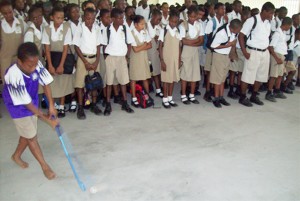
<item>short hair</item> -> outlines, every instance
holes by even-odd
[[[257,8],[253,8],[252,10],[251,8],[251,16],[253,16],[259,13],[261,11]]]
[[[169,18],[178,17],[179,17],[179,12],[175,9],[171,9],[173,10],[170,10],[169,14]]]
[[[105,14],[109,13],[110,15],[110,11],[107,9],[101,9],[100,12],[100,18],[104,17]]]
[[[134,24],[136,24],[140,22],[140,21],[144,19],[144,17],[140,15],[135,15],[133,20]]]
[[[39,56],[39,52],[37,47],[34,43],[30,42],[28,42],[21,44],[18,48],[17,55],[18,59],[19,59],[23,62],[30,57],[34,57]]]
[[[243,16],[247,16],[251,15],[251,14],[250,10],[246,10],[248,9],[244,10],[243,10],[241,15]]]
[[[198,10],[197,6],[193,5],[191,5],[188,9],[187,14],[189,15],[193,13],[198,13],[199,10]]]
[[[152,14],[152,16],[159,16],[157,15],[161,16],[162,15],[161,11],[157,9],[153,9]]]
[[[89,13],[94,14],[95,16],[96,12],[93,8],[86,8],[84,11],[84,15],[88,14]]]
[[[289,10],[285,7],[283,6],[279,8],[279,12],[286,11],[287,11]]]
[[[161,7],[165,5],[169,5],[168,4],[167,2],[163,2],[161,6]]]
[[[64,14],[64,9],[61,7],[54,7],[52,10],[51,15],[53,16],[57,13],[59,12],[63,12]]]
[[[37,11],[41,10],[41,8],[34,5],[29,9],[28,13],[29,19],[31,18],[33,13]]]
[[[283,25],[292,25],[293,24],[293,20],[289,17],[285,17],[284,19],[283,17],[282,24]]]
[[[271,11],[275,11],[275,6],[270,2],[266,2],[262,7],[262,13],[264,11],[268,12]]]
[[[239,0],[235,0],[232,5],[235,6],[238,4],[242,4],[243,3]]]
[[[298,13],[299,14],[294,14],[292,17],[293,20],[297,18],[297,16],[298,18],[300,14]]]
[[[215,3],[214,9],[216,10],[223,6],[226,6],[222,3],[220,2],[216,4]]]
[[[116,18],[118,16],[123,14],[123,11],[122,10],[117,8],[113,8],[111,12],[111,18]]]
[[[230,27],[233,29],[241,28],[242,27],[242,23],[241,20],[237,19],[233,19],[230,23]]]
[[[125,9],[125,13],[127,13],[129,9],[136,9],[132,6],[127,6]]]
[[[11,6],[12,8],[12,4],[8,1],[4,0],[6,1],[1,1],[0,4],[0,9],[1,9],[6,6]]]

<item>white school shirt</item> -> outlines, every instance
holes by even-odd
[[[81,51],[84,54],[90,55],[94,55],[97,54],[97,46],[99,46],[101,42],[101,32],[100,28],[95,21],[90,32],[89,28],[85,25],[85,22],[83,22],[77,29],[73,39],[73,44],[77,46]]]
[[[68,22],[70,25],[72,38],[73,38],[76,32],[77,29],[79,29],[77,28],[81,26],[82,22],[81,18],[79,18],[79,21],[77,26],[75,23],[70,20]]]
[[[63,39],[63,24],[61,24],[59,28],[55,31],[54,24],[51,20],[49,27],[50,27],[51,35],[52,42],[53,41],[63,41],[63,44],[66,45],[70,45],[72,44],[72,40],[71,29],[69,28],[65,37],[64,42]],[[44,30],[42,36],[42,44],[46,45],[50,45],[50,39],[45,29]]]
[[[227,34],[225,30],[226,29],[223,29],[216,33],[215,37],[211,45],[212,48],[215,48],[219,46],[223,43],[228,42],[228,38],[230,38],[229,41],[230,42],[234,41],[236,38],[236,34],[230,32],[229,23],[226,27],[227,31]],[[231,47],[227,47],[227,48],[218,49],[214,49],[214,51],[220,54],[224,54],[228,55],[230,53]]]
[[[279,28],[281,26],[282,22],[278,17],[277,15],[276,17],[271,20],[271,31],[274,32],[278,29],[276,28]],[[277,27],[276,25],[277,23]]]
[[[295,33],[296,28],[292,25],[292,32],[290,32],[290,28],[288,31],[284,31],[284,33],[286,36],[286,42],[288,42],[291,38],[291,41],[289,45],[288,46],[288,50],[292,50],[294,49]]]
[[[216,16],[215,18],[214,16],[214,18],[216,21],[216,29],[213,31],[213,25],[213,18],[208,21],[205,29],[205,34],[208,34],[206,35],[211,34],[212,30],[214,35],[217,32],[218,28],[222,26],[224,23],[225,25],[225,22],[224,17],[221,17],[220,23],[219,21]]]
[[[100,22],[99,24],[101,37],[101,41],[102,41],[103,41],[104,35],[104,31],[107,27],[102,24],[104,23]],[[101,54],[105,53],[103,51],[103,46],[101,46],[100,49],[100,54]],[[100,42],[102,43],[104,42],[102,42]]]
[[[188,16],[187,11],[188,13],[188,11],[187,7],[184,11],[180,12],[180,20],[187,20]],[[183,17],[186,16],[186,19]],[[184,15],[184,13],[185,13],[185,14]]]
[[[138,32],[135,27],[133,30],[133,34],[138,38],[139,42],[143,43],[147,42],[145,43],[149,43],[151,40],[150,36],[149,35],[147,30],[140,30],[142,31]],[[137,46],[137,42],[135,40],[132,44],[132,46]]]
[[[300,56],[300,42],[298,39],[297,42],[296,40],[294,44],[293,55],[293,61],[294,65],[296,65],[298,61],[298,59]],[[299,63],[298,64],[299,66]]]
[[[174,26],[173,30],[168,24],[166,28],[168,33],[169,30],[169,32],[172,37],[176,37],[177,39],[182,40],[181,36],[176,26],[175,28]],[[161,29],[160,34],[158,40],[164,42],[165,32],[164,34],[164,29]]]
[[[270,46],[272,46],[273,47],[275,52],[280,54],[285,55],[287,54],[287,48],[286,37],[281,28],[279,26],[279,29],[278,27],[272,36],[271,43],[270,41]]]
[[[150,10],[150,8],[148,4],[147,7],[145,9],[141,6],[137,7],[135,13],[136,15],[140,15],[143,16],[146,22],[149,20]]]
[[[233,11],[227,14],[228,19],[228,23],[230,23],[233,19],[237,19],[241,20],[241,16],[240,13],[236,13],[233,9]]]
[[[193,25],[189,23],[186,24],[188,24],[189,34],[188,32],[189,37],[194,39],[199,37],[200,36],[204,36],[204,31],[202,27],[201,23],[200,23],[197,21],[195,21]],[[184,26],[184,23],[181,23],[179,27],[181,38],[185,38],[186,36],[186,30]]]
[[[135,27],[134,24],[133,20],[130,26],[129,26],[126,20],[124,20],[124,24],[128,30],[129,28],[130,30],[130,31],[134,30]]]
[[[127,44],[131,44],[135,41],[134,40],[133,36],[130,30],[126,28],[127,43],[126,45],[125,38],[125,34],[123,28],[123,26],[119,26],[118,30],[116,31],[112,23],[109,28],[110,30],[110,35],[109,44],[106,43],[108,43],[107,38],[107,29],[104,30],[103,35],[103,42],[100,44],[106,45],[105,52],[105,53],[110,55],[113,56],[124,56],[126,55],[128,50],[127,45]]]
[[[9,25],[5,19],[1,20],[1,25],[2,29],[5,33],[9,34],[14,32],[18,34],[23,33],[21,32],[24,31],[23,32],[24,34],[27,29],[27,24],[23,21],[14,17],[14,20],[12,26]],[[21,24],[22,23],[24,27],[24,29],[23,31],[22,29]]]
[[[166,19],[162,14],[162,16],[161,23],[163,27],[163,28],[167,26],[169,23],[169,14]]]
[[[159,25],[155,25],[154,28],[149,20],[147,23],[147,30],[151,39],[152,39],[157,36],[159,36],[160,32],[160,30],[163,28]]]
[[[207,24],[209,20],[208,18],[204,21],[203,21],[200,19],[199,21],[201,24],[205,34],[205,31]]]
[[[38,39],[39,40],[41,41],[42,37],[43,28],[41,25],[40,29],[41,27],[41,30],[37,29],[35,25],[33,24],[35,23],[30,23],[29,27],[32,28],[33,28],[33,32],[29,31],[25,33],[24,38],[24,42],[34,42],[34,37],[35,35]]]
[[[252,39],[248,38],[247,43],[247,45],[253,48],[265,49],[268,48],[269,44],[269,38],[271,31],[271,25],[269,20],[262,21],[260,14],[258,14],[256,15],[257,23],[255,28],[252,32],[251,34],[251,38]],[[254,17],[250,17],[252,18],[247,19],[245,23],[243,25],[241,32],[248,37],[250,33],[254,23]]]

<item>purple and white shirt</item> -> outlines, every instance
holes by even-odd
[[[38,95],[38,87],[40,83],[43,86],[50,84],[54,80],[50,74],[40,61],[39,61],[37,66],[34,72],[29,75],[24,74],[15,63],[10,67],[7,70],[4,77],[4,87],[2,95],[6,106],[10,114],[13,119],[25,117],[34,115],[33,113],[27,109],[25,105],[32,103],[37,107],[39,102]]]

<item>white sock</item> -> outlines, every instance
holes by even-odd
[[[64,110],[64,105],[59,105],[59,109]]]
[[[156,93],[161,93],[161,89],[159,87],[157,90],[156,88]]]
[[[186,95],[181,95],[181,99],[186,98]]]
[[[168,98],[165,98],[164,96],[163,100],[164,104],[166,102],[168,102]]]
[[[169,102],[172,101],[172,96],[168,96],[168,100]]]
[[[72,105],[76,105],[76,101],[72,101],[71,104]]]
[[[132,101],[134,102],[137,101],[137,97],[132,97]]]
[[[194,96],[194,94],[189,94],[189,98],[193,98]]]

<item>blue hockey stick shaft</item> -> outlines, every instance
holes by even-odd
[[[80,179],[74,166],[70,156],[67,149],[64,141],[63,138],[62,134],[60,130],[60,126],[59,124],[56,128],[56,131],[58,136],[60,140],[64,151],[70,165],[76,180],[78,184],[82,191],[85,191],[86,189],[85,185],[84,184]]]

